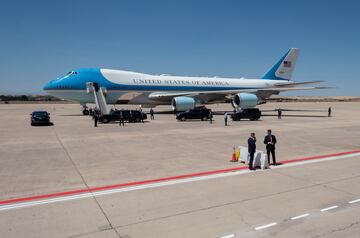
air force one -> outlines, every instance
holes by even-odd
[[[291,48],[278,62],[259,79],[233,78],[209,77],[194,77],[162,75],[153,75],[127,71],[97,68],[84,68],[72,71],[63,77],[51,81],[44,86],[44,90],[48,93],[59,98],[79,102],[83,107],[83,113],[87,114],[86,104],[95,102],[96,98],[96,94],[89,93],[89,84],[95,84],[104,93],[107,104],[115,104],[125,96],[133,95],[126,103],[153,107],[157,105],[171,105],[173,110],[178,111],[182,111],[199,107],[209,104],[231,101],[232,105],[235,110],[239,110],[253,108],[260,104],[265,103],[267,98],[285,91],[321,89],[323,87],[295,87],[301,85],[319,83],[323,81],[295,82],[291,80],[300,49],[295,48]]]

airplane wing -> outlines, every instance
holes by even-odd
[[[321,83],[326,81],[318,80],[320,81],[314,81],[298,82],[293,82],[285,84],[282,83],[281,85],[277,85],[278,87],[282,87],[297,86],[301,85],[316,84]]]
[[[264,99],[269,97],[273,94],[279,94],[280,92],[300,90],[328,89],[330,87],[301,87],[297,88],[289,87],[273,87],[269,88],[249,89],[238,89],[210,91],[204,91],[182,92],[155,92],[148,95],[149,99],[161,101],[166,101],[170,100],[175,97],[183,96],[187,96],[196,98],[204,102],[209,102],[219,100],[223,100],[232,96],[239,93],[251,93],[256,95],[260,98]]]

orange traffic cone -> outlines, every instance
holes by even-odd
[[[234,146],[232,156],[230,162],[237,162],[236,151],[235,152],[235,148]]]

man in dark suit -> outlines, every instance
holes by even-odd
[[[276,138],[273,134],[272,136],[272,132],[270,129],[266,132],[269,133],[265,136],[264,140],[264,144],[266,144],[266,147],[268,160],[269,166],[270,164],[270,154],[271,152],[273,163],[273,165],[276,165],[275,149],[275,145],[277,142]]]
[[[94,127],[97,127],[98,122],[99,118],[99,114],[97,112],[95,113],[94,111],[95,116],[94,117]]]
[[[248,141],[248,151],[250,158],[249,164],[249,168],[250,170],[254,170],[253,166],[254,156],[254,155],[256,151],[256,140],[255,133],[251,133],[249,138]]]

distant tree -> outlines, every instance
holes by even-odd
[[[24,95],[21,95],[20,98],[21,101],[28,101],[29,100],[28,96]]]

